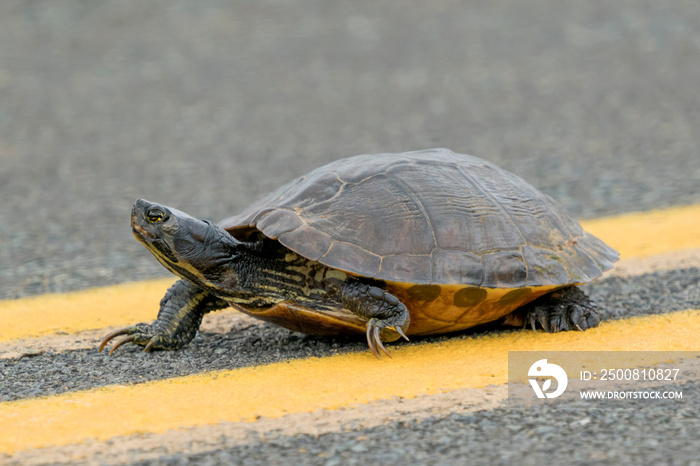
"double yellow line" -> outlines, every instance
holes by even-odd
[[[321,358],[313,358],[145,383],[129,387],[115,386],[28,400],[0,403],[0,453],[9,453],[29,448],[73,443],[88,438],[104,439],[137,432],[157,432],[224,421],[253,421],[259,416],[279,417],[288,414],[343,407],[391,397],[410,397],[455,389],[505,383],[507,379],[507,352],[514,350],[698,350],[697,337],[700,331],[700,311],[688,311],[604,323],[596,330],[546,335],[529,331],[506,332],[492,336],[450,340],[446,342],[396,347],[391,349],[394,359],[377,361],[369,352]],[[114,287],[13,301],[0,302],[0,342],[61,332],[73,333],[85,330],[152,320],[155,307],[170,280],[122,285]],[[623,258],[643,257],[675,251],[700,249],[700,205],[639,214],[632,214],[584,222],[584,228],[600,237],[621,252]]]

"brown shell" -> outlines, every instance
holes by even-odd
[[[355,275],[406,284],[460,284],[491,288],[510,288],[552,286],[588,282],[612,267],[619,254],[597,238],[588,233],[553,200],[520,178],[482,159],[441,149],[398,154],[361,155],[332,162],[296,179],[254,203],[238,215],[222,220],[221,225],[236,237],[244,237],[254,228],[304,257]]]

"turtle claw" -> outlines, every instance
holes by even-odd
[[[550,317],[548,313],[539,309],[537,309],[529,313],[528,318],[531,327],[534,333],[538,333],[536,328],[538,323],[540,324],[545,332],[550,333],[556,332],[556,325],[550,328]]]
[[[137,338],[133,335],[129,335],[116,343],[110,350],[108,354],[110,356],[113,354],[116,349],[125,344],[131,342],[132,342]]]
[[[150,339],[144,348],[144,352],[149,353],[147,352],[151,352],[153,348],[155,343],[154,339]]]
[[[381,329],[378,327],[374,327],[373,336],[377,346],[391,359],[392,359],[392,357],[388,352],[384,346],[380,338],[380,333]]]
[[[405,340],[410,342],[410,339],[406,336],[401,327],[401,326],[396,325],[398,326],[394,326],[393,328],[399,335],[405,339]]]
[[[378,351],[380,350],[390,358],[392,357],[384,346],[382,342],[380,337],[381,327],[376,325],[376,323],[371,323],[369,322],[367,326],[367,330],[366,334],[368,343],[370,350],[375,356],[377,359],[381,359],[381,353]]]
[[[408,339],[400,325],[392,326],[386,326],[385,322],[377,319],[370,319],[367,323],[367,328],[366,335],[368,344],[370,351],[374,354],[377,359],[381,359],[381,355],[380,350],[391,359],[393,358],[383,344],[381,337],[382,330],[389,329],[396,331],[399,335],[408,341]]]
[[[102,352],[107,343],[111,340],[118,336],[125,335],[129,333],[130,328],[123,328],[114,331],[105,336],[102,341],[98,349],[98,352]],[[108,353],[111,354],[114,350],[114,348]]]
[[[137,324],[139,325],[119,329],[112,332],[105,336],[98,347],[98,352],[102,352],[106,345],[119,336],[126,335],[126,337],[116,342],[107,355],[112,355],[118,348],[128,343],[134,343],[138,345],[146,345],[147,348],[151,349],[153,345],[153,339],[150,330],[151,326],[147,324]]]
[[[374,354],[377,359],[380,359],[380,354],[377,349],[376,346],[376,342],[374,338],[374,336],[372,332],[373,328],[372,326],[368,324],[367,327],[366,336],[368,344],[370,351]]]

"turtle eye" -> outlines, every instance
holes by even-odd
[[[147,219],[151,223],[157,223],[161,221],[164,217],[165,215],[163,211],[159,209],[150,209],[146,214]]]

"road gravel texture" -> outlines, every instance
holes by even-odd
[[[640,0],[569,2],[534,0],[396,2],[299,0],[243,2],[166,0],[105,2],[66,0],[0,1],[0,300],[169,276],[132,236],[128,221],[132,202],[140,197],[168,204],[198,217],[216,220],[232,215],[277,186],[320,165],[349,155],[443,147],[483,157],[517,174],[561,202],[575,217],[588,218],[700,202],[700,3],[694,0],[663,2]],[[267,435],[232,448],[225,442],[205,453],[165,455],[144,464],[391,464],[557,464],[698,464],[700,420],[697,404],[670,402],[607,404],[523,410],[500,408],[435,416],[317,435]],[[116,383],[135,383],[203,371],[365,349],[362,341],[313,338],[263,325],[240,326],[239,333],[201,333],[185,351],[145,355],[125,346],[113,359],[87,348],[0,361],[3,400],[26,398]],[[634,277],[610,277],[587,288],[612,318],[700,307],[700,270],[688,267]],[[689,381],[682,388],[686,397],[698,399],[698,384]]]

